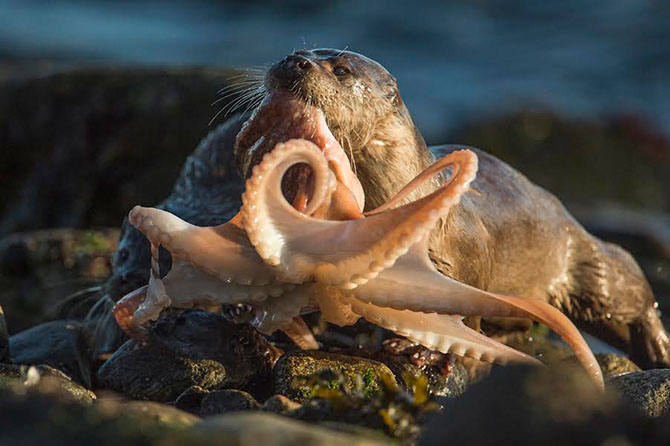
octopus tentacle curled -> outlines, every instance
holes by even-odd
[[[132,336],[141,331],[141,326],[156,318],[165,306],[190,307],[196,305],[247,303],[254,308],[253,324],[265,334],[281,329],[302,348],[314,348],[318,345],[299,315],[306,309],[320,308],[325,320],[340,325],[351,325],[361,317],[432,349],[492,362],[523,362],[537,364],[537,360],[478,333],[462,324],[465,316],[527,317],[548,325],[566,340],[593,380],[602,388],[603,380],[599,366],[578,330],[562,313],[544,302],[492,293],[464,284],[439,273],[428,257],[428,233],[457,204],[476,176],[478,161],[474,151],[462,150],[451,153],[419,175],[386,204],[371,212],[363,213],[357,177],[348,172],[337,147],[330,146],[327,153],[308,140],[296,139],[275,145],[254,168],[247,182],[241,212],[228,222],[214,227],[194,227],[166,211],[138,206],[131,211],[129,221],[147,236],[157,257],[158,245],[170,251],[173,259],[172,268],[163,279],[156,273],[151,276],[148,287],[128,295],[113,309],[119,325]],[[288,171],[296,165],[308,165],[310,172],[297,187],[306,196],[298,210],[287,199],[282,185]],[[448,180],[432,192],[407,204],[399,205],[417,186],[446,168],[450,169]],[[345,209],[337,219],[329,219],[333,209]]]

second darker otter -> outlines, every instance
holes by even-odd
[[[617,246],[603,242],[588,233],[569,214],[555,197],[497,158],[475,149],[480,159],[480,168],[471,190],[431,234],[431,258],[441,272],[463,282],[487,290],[545,300],[560,308],[581,328],[629,353],[634,361],[645,367],[670,366],[670,340],[659,319],[653,294],[640,269],[629,254]],[[266,98],[244,125],[235,142],[235,158],[243,177],[276,143],[297,137],[307,138],[320,145],[320,134],[310,124],[323,117],[330,133],[343,148],[364,189],[366,209],[372,209],[385,202],[435,160],[435,154],[456,150],[455,146],[427,147],[402,100],[395,79],[377,62],[356,53],[329,49],[296,51],[273,66],[264,79]],[[439,182],[439,177],[415,193],[424,194],[435,188]]]

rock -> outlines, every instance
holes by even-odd
[[[625,399],[640,409],[649,416],[656,417],[663,415],[670,415],[670,369],[654,369],[616,376],[610,380],[610,383],[617,388]]]
[[[163,346],[130,340],[118,350],[102,365],[97,374],[99,386],[121,393],[132,399],[143,399],[161,402],[171,402],[187,388],[196,385],[206,389],[214,389],[224,384],[227,375],[225,367],[217,361],[206,359],[199,360],[178,355]]]
[[[0,365],[0,387],[15,389],[24,389],[36,392],[55,395],[64,400],[76,402],[83,404],[91,404],[97,397],[93,392],[75,382],[61,371],[45,365],[34,366],[16,365]]]
[[[47,364],[62,371],[76,381],[89,388],[91,387],[91,339],[89,334],[81,324],[75,321],[54,321],[39,325],[10,337],[10,349],[13,362],[19,364]]]
[[[343,372],[331,369],[322,370],[313,375],[301,380],[309,385],[312,397],[298,408],[287,414],[293,418],[321,424],[334,423],[341,428],[348,425],[350,430],[360,427],[389,435],[404,444],[413,444],[419,437],[421,424],[425,421],[426,414],[438,410],[439,406],[431,399],[426,376],[422,374],[415,378],[408,376],[404,378],[411,391],[402,390],[392,375],[380,374],[381,381],[378,391],[373,394],[367,392],[363,379],[359,378],[353,387],[347,381]]]
[[[275,445],[328,446],[349,446],[353,445],[368,446],[390,445],[391,441],[386,441],[375,436],[363,437],[358,430],[358,435],[326,428],[311,424],[264,412],[247,412],[222,415],[207,419],[194,428],[195,432],[206,438],[220,438],[240,446]]]
[[[606,378],[614,377],[622,374],[642,371],[641,368],[625,356],[612,353],[597,353],[595,356]]]
[[[5,388],[0,387],[0,444],[38,445],[43,444],[65,445],[96,444],[125,444],[129,445],[152,444],[201,444],[206,438],[195,438],[190,427],[197,422],[197,418],[171,407],[154,403],[128,402],[105,398],[90,405],[85,405],[63,398],[60,394],[44,391],[39,386],[26,389],[13,387]]]
[[[287,397],[283,395],[277,394],[267,399],[263,404],[261,408],[262,410],[279,414],[284,414],[292,411],[302,406],[300,404],[293,401]]]
[[[119,231],[115,229],[87,230],[63,229],[56,229],[28,233],[14,234],[0,240],[0,287],[3,291],[2,302],[6,315],[7,323],[13,334],[22,331],[44,321],[58,319],[83,319],[102,291],[101,284],[111,273],[111,257],[116,247]]]
[[[224,388],[247,388],[256,394],[265,394],[270,371],[275,359],[276,350],[250,326],[233,324],[222,316],[202,311],[183,311],[165,315],[151,327],[147,342],[128,341],[107,360],[98,371],[99,386],[122,393],[134,399],[147,399],[162,402],[173,401],[189,387],[198,386],[205,390]]]
[[[162,426],[170,427],[185,428],[190,427],[200,422],[200,418],[177,408],[164,404],[147,401],[133,401],[111,402],[107,399],[98,399],[95,404],[96,407],[104,411],[110,411],[110,406],[117,405],[112,411],[123,411],[123,413],[134,418],[138,418],[151,421]]]
[[[285,395],[295,401],[304,402],[311,397],[311,390],[307,385],[297,382],[301,378],[307,377],[325,369],[329,369],[340,372],[344,376],[345,384],[352,388],[356,386],[357,379],[362,378],[364,385],[364,392],[369,395],[373,395],[378,392],[382,375],[394,376],[390,369],[380,362],[368,359],[318,351],[298,351],[286,353],[278,360],[273,370],[273,392]]]
[[[447,438],[449,443],[461,445],[502,444],[666,444],[670,434],[670,424],[666,420],[656,420],[646,417],[620,399],[612,389],[602,394],[590,381],[578,365],[566,362],[543,368],[511,366],[494,368],[490,376],[472,387],[459,398],[444,400],[444,410],[433,415],[426,425],[420,445],[442,444]]]
[[[0,363],[4,363],[10,361],[9,339],[7,327],[2,306],[0,306]]]
[[[255,410],[260,409],[260,404],[247,392],[232,389],[230,390],[222,390],[210,392],[203,397],[200,409],[200,415],[205,417],[222,414],[228,412]]]
[[[445,375],[439,368],[431,365],[417,366],[411,363],[407,355],[398,355],[383,351],[379,351],[370,354],[369,358],[379,361],[386,365],[399,380],[404,389],[408,389],[410,384],[406,381],[415,379],[420,375],[424,375],[428,380],[429,390],[432,395],[440,397],[456,397],[462,394],[467,388],[470,381],[468,370],[459,361],[453,364],[449,373]]]
[[[199,386],[191,386],[178,396],[174,402],[174,406],[179,409],[196,415],[200,414],[200,409],[203,398],[209,393],[208,391]]]

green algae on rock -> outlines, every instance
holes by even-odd
[[[382,376],[394,376],[388,367],[377,361],[356,357],[318,351],[297,351],[287,353],[278,360],[273,370],[273,389],[275,393],[282,394],[298,402],[305,402],[312,396],[311,389],[307,383],[301,380],[315,374],[320,371],[325,369],[340,373],[345,385],[355,388],[359,379],[363,380],[364,385],[363,392],[370,397],[379,392]]]

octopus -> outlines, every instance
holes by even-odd
[[[553,328],[570,346],[595,383],[603,387],[602,373],[592,353],[577,329],[563,313],[545,302],[489,292],[462,283],[439,273],[427,255],[430,230],[457,204],[476,176],[478,157],[470,150],[455,151],[436,162],[404,187],[395,197],[376,209],[364,212],[364,192],[339,143],[333,138],[323,120],[309,120],[321,137],[321,147],[305,139],[292,139],[276,145],[253,169],[253,174],[246,182],[240,213],[224,224],[206,227],[195,226],[164,210],[137,206],[129,214],[129,222],[145,235],[151,244],[152,266],[149,283],[121,299],[113,309],[118,325],[131,336],[142,336],[143,327],[169,306],[184,308],[246,303],[253,308],[252,324],[265,335],[281,329],[302,349],[315,349],[319,346],[300,315],[319,309],[326,321],[340,326],[352,325],[361,317],[433,350],[500,364],[511,362],[538,364],[536,359],[492,339],[464,325],[463,318],[469,316],[530,318]],[[410,192],[446,169],[448,177],[437,190],[408,204],[398,205]],[[158,252],[162,245],[172,256],[171,270],[161,278]],[[285,182],[295,168],[296,190],[291,201],[287,199]],[[309,175],[301,175],[307,166]]]

